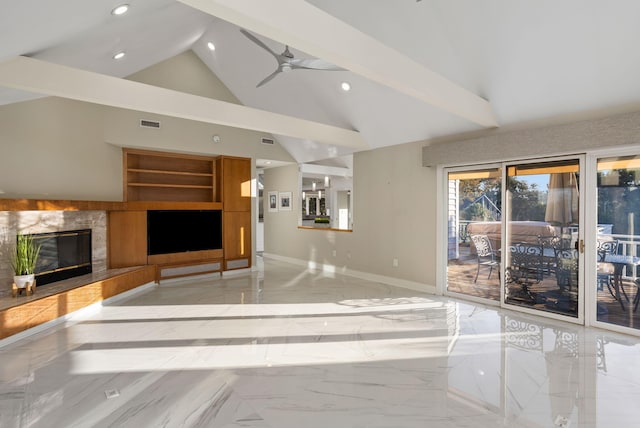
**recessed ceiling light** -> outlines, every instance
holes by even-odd
[[[120,5],[114,8],[111,12],[114,15],[121,15],[127,12],[129,8],[129,5],[127,4],[122,4],[124,5]]]
[[[212,42],[209,42],[208,41],[207,46],[209,49],[209,50],[213,51],[215,50],[215,46]]]
[[[113,59],[117,60],[121,59],[125,56],[125,52],[120,52],[116,54],[113,57]]]
[[[342,82],[341,85],[341,89],[344,91],[349,91],[351,89],[351,85],[347,82]]]

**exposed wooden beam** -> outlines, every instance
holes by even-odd
[[[153,113],[274,134],[278,134],[326,144],[362,149],[368,148],[361,135],[355,131],[213,99],[189,94],[145,84],[20,56],[0,63],[0,85],[46,95],[55,96],[104,105]]]
[[[488,101],[452,82],[422,65],[303,0],[281,0],[275,1],[253,0],[177,0],[185,4],[287,45],[292,46],[308,54],[328,61],[378,83],[423,101],[457,116],[486,127],[498,127],[494,113]]]

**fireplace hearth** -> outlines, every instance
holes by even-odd
[[[36,281],[39,286],[90,273],[92,272],[92,244],[91,229],[76,230],[34,234],[32,236],[36,244],[42,246],[36,267]]]

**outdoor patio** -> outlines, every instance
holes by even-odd
[[[447,278],[447,285],[448,291],[459,293],[471,296],[499,301],[500,297],[500,283],[498,269],[494,268],[489,278],[489,267],[481,266],[477,281],[473,282],[477,271],[477,257],[472,254],[468,245],[461,245],[459,251],[459,258],[449,260]],[[507,285],[510,295],[508,302],[514,304],[550,312],[558,313],[567,315],[571,312],[566,310],[566,294],[561,291],[555,274],[551,271],[543,273],[540,282],[533,283],[527,287],[532,298],[525,299],[517,295],[521,285],[514,282]],[[598,320],[618,325],[636,328],[640,327],[640,309],[634,311],[634,302],[639,289],[631,277],[622,276],[622,286],[626,293],[629,301],[622,297],[625,310],[605,286],[597,294]]]

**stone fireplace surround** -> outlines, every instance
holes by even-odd
[[[80,229],[92,229],[92,263],[94,272],[104,271],[107,267],[107,211],[44,211],[0,211],[0,297],[10,296],[13,273],[10,263],[10,258],[14,247],[17,234],[27,234],[53,232]]]

